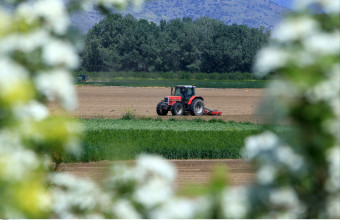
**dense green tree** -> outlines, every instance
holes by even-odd
[[[256,52],[262,46],[267,43],[270,37],[270,32],[262,28],[253,28],[243,25],[226,25],[220,21],[206,17],[195,20],[190,18],[176,19],[168,21],[163,20],[157,25],[144,19],[137,20],[133,16],[129,15],[123,16],[119,14],[112,14],[93,27],[85,37],[85,46],[84,50],[81,54],[82,60],[82,68],[91,71],[141,71],[145,72],[158,71],[174,71],[205,72],[209,73],[216,72],[250,72],[253,64]]]

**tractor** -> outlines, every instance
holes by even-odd
[[[171,89],[171,96],[167,96],[157,105],[156,110],[157,114],[162,116],[167,115],[170,110],[172,114],[176,116],[185,114],[189,111],[191,115],[199,116],[205,114],[204,99],[200,96],[196,96],[195,90],[196,86],[192,85],[178,85]]]
[[[88,76],[85,74],[80,74],[77,78],[77,82],[79,83],[84,82],[89,82]]]

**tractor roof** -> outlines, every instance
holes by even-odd
[[[197,86],[189,85],[177,85],[174,87],[187,88],[194,88]]]

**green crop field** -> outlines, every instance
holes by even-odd
[[[263,127],[257,124],[228,122],[214,119],[209,121],[199,120],[170,120],[166,121],[154,119],[135,119],[131,120],[115,119],[80,119],[85,129],[85,136],[83,144],[83,151],[81,155],[76,157],[72,156],[66,156],[64,162],[84,162],[104,160],[122,160],[135,159],[136,155],[143,153],[158,154],[169,159],[208,159],[231,158],[240,158],[240,151],[244,144],[244,140],[247,136],[257,134],[263,131]]]

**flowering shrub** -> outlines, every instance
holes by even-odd
[[[12,0],[6,0],[1,2],[0,9],[0,202],[0,216],[4,218],[40,218],[50,216],[50,212],[53,208],[54,200],[47,183],[46,175],[52,166],[56,166],[65,153],[79,153],[79,135],[81,130],[78,124],[60,117],[49,118],[49,112],[46,106],[47,101],[58,101],[64,110],[73,110],[76,106],[76,96],[71,76],[70,71],[78,66],[79,61],[75,46],[77,42],[71,42],[70,33],[68,29],[69,22],[67,8],[62,0],[38,0],[34,1]],[[122,4],[126,1],[97,1],[96,4],[106,6]],[[84,6],[90,2],[80,2],[79,7]]]
[[[41,218],[54,216],[60,218],[250,218],[254,217],[271,218],[340,218],[340,150],[339,143],[340,91],[339,86],[340,70],[339,1],[329,0],[301,0],[296,2],[297,10],[285,19],[274,32],[271,46],[260,51],[255,68],[260,75],[275,71],[280,79],[271,83],[268,91],[266,108],[271,110],[274,123],[289,123],[295,131],[282,137],[275,134],[275,129],[247,139],[243,155],[258,166],[257,178],[253,186],[227,187],[222,180],[216,179],[206,193],[194,199],[181,198],[175,194],[174,183],[176,174],[173,166],[159,157],[141,155],[132,166],[116,164],[104,188],[89,180],[79,179],[68,174],[49,172],[49,168],[56,166],[65,153],[80,153],[79,145],[81,128],[75,123],[61,117],[50,118],[46,103],[57,100],[66,111],[76,108],[76,95],[69,72],[78,65],[78,57],[68,30],[68,14],[62,0],[7,0],[8,4],[21,2],[14,7],[0,7],[0,202],[0,215],[4,218]],[[104,10],[132,3],[138,4],[142,1],[108,0],[98,0],[94,3]],[[79,8],[87,8],[94,1],[77,1]]]
[[[329,0],[302,0],[295,2],[297,10],[282,22],[272,34],[273,39],[270,46],[261,50],[255,67],[260,75],[274,72],[278,74],[278,80],[272,82],[267,90],[267,101],[263,109],[271,109],[273,123],[289,123],[294,129],[294,134],[279,137],[273,132],[268,131],[258,136],[248,138],[246,142],[245,155],[258,164],[257,181],[253,187],[250,217],[289,218],[340,218],[340,212],[340,153],[339,145],[340,93],[340,28],[340,2]]]
[[[55,201],[53,208],[54,215],[60,218],[159,218],[193,218],[198,211],[201,204],[199,199],[192,200],[176,197],[174,185],[176,177],[176,171],[174,166],[161,158],[157,156],[140,155],[136,160],[136,164],[132,166],[117,164],[112,168],[110,177],[106,182],[102,190],[93,182],[89,180],[76,178],[68,174],[54,174],[51,178],[55,188],[53,189]],[[178,210],[183,210],[183,212],[178,212]]]
[[[51,162],[49,155],[56,155],[61,156],[65,152],[78,152],[78,137],[79,129],[72,123],[60,118],[48,119],[49,112],[45,105],[47,101],[59,100],[64,109],[74,109],[76,102],[75,90],[72,84],[68,71],[78,65],[78,58],[72,45],[63,39],[67,33],[68,19],[64,4],[59,0],[45,1],[40,0],[33,3],[23,3],[15,8],[0,8],[0,153],[0,183],[1,189],[0,198],[1,202],[0,211],[2,217],[20,218],[29,217],[48,217],[53,200],[46,186],[46,175]]]

